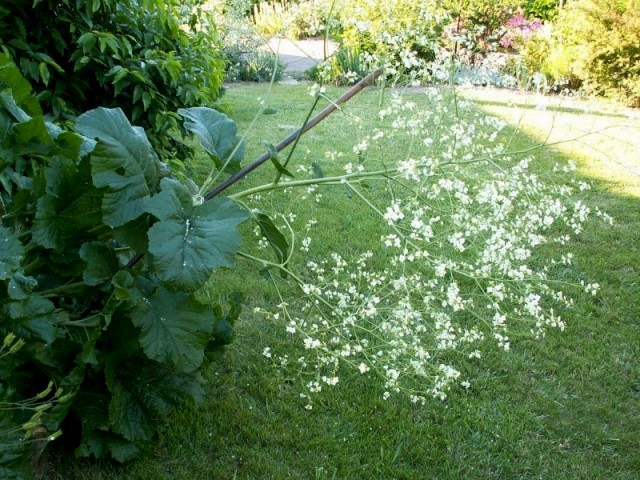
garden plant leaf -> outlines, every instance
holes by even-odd
[[[248,213],[228,198],[218,198],[193,207],[191,197],[186,187],[175,181],[163,179],[161,193],[153,197],[147,204],[147,210],[162,220],[152,226],[149,231],[149,251],[152,256],[152,265],[159,278],[176,289],[189,290],[198,288],[205,283],[215,268],[233,266],[236,253],[240,247],[241,237],[236,226],[248,217]]]

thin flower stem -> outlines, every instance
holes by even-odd
[[[275,146],[276,151],[281,151],[299,138],[303,134],[313,128],[337,109],[337,106],[348,101],[354,96],[373,82],[376,78],[382,74],[382,69],[378,69],[373,72],[356,84],[338,99],[335,104],[331,104],[307,123],[304,127],[297,130],[281,142]],[[236,183],[241,179],[271,158],[271,152],[266,152],[225,181],[221,183],[204,196],[204,200],[209,200]]]
[[[316,178],[290,181],[275,185],[272,183],[266,184],[229,195],[229,198],[236,200],[255,194],[279,189],[309,186],[316,185],[336,185],[348,183],[349,181],[356,180],[361,181],[366,180],[370,180],[382,177],[387,177],[393,173],[398,173],[396,168],[391,170],[381,170],[370,172],[356,172],[339,176]]]

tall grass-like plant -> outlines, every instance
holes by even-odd
[[[351,47],[343,46],[331,57],[327,59],[322,63],[315,66],[307,72],[312,80],[322,83],[332,83],[338,85],[347,85],[352,84],[362,79],[373,70],[378,62],[375,58],[363,52],[357,47]]]

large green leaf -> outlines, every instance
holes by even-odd
[[[186,109],[179,109],[178,113],[185,118],[184,127],[198,138],[206,152],[214,159],[216,166],[220,169],[228,159],[227,171],[237,171],[245,152],[245,146],[237,136],[237,129],[235,123],[225,115],[213,109],[205,107],[195,107]]]
[[[127,440],[136,443],[147,443],[151,441],[155,432],[155,428],[154,419],[152,418],[153,412],[137,398],[119,381],[115,378],[115,374],[107,376],[107,383],[112,396],[109,405],[109,414],[110,426],[112,430],[123,436]]]
[[[212,329],[213,317],[208,307],[201,304],[191,295],[184,293],[173,293],[160,286],[152,296],[142,298],[133,309],[131,317],[134,324],[141,329],[140,344],[148,357],[161,363],[173,363],[180,372],[192,372],[202,364],[204,349]]]
[[[0,91],[7,88],[11,89],[14,98],[17,104],[25,110],[31,115],[43,115],[38,102],[31,92],[31,86],[27,80],[23,77],[18,68],[9,57],[4,54],[0,53]]]
[[[40,341],[50,344],[56,337],[58,318],[53,303],[46,299],[40,296],[32,294],[24,300],[12,302],[5,306],[7,316],[12,319],[8,324],[4,324],[2,330],[6,333],[11,331],[20,337],[29,340]]]
[[[148,249],[148,239],[147,232],[150,227],[152,218],[148,215],[145,215],[112,230],[113,239],[121,244],[129,247],[136,252],[146,252]]]
[[[77,457],[86,457],[105,458],[110,454],[116,461],[123,462],[132,460],[140,456],[142,452],[141,445],[137,445],[110,430],[109,408],[112,397],[111,392],[107,391],[103,380],[90,379],[94,381],[86,382],[85,388],[77,394],[74,404],[74,409],[82,420],[81,442],[75,452]]]
[[[110,279],[118,271],[119,267],[118,261],[115,253],[113,249],[103,242],[96,241],[84,243],[80,249],[80,256],[87,264],[83,273],[83,279],[86,284],[94,286]]]
[[[9,283],[7,291],[8,291],[9,297],[15,300],[25,300],[28,296],[37,285],[37,281],[32,277],[24,276],[22,273],[18,272],[10,279]]]
[[[163,178],[160,184],[161,191],[146,201],[145,206],[146,211],[162,221],[180,218],[189,218],[194,210],[194,204],[193,197],[188,188],[177,180],[168,178]]]
[[[258,213],[254,215],[263,235],[268,241],[275,253],[279,263],[283,264],[287,261],[290,250],[290,247],[286,239],[273,222],[265,213]]]
[[[137,218],[144,212],[144,199],[156,189],[160,172],[160,163],[142,128],[131,126],[121,109],[111,109],[99,108],[81,115],[77,121],[77,129],[81,134],[98,141],[91,157],[93,184],[99,188],[106,188],[102,208],[105,223],[113,227],[117,227]]]
[[[120,365],[115,369],[108,369],[106,377],[109,389],[113,395],[109,405],[109,418],[111,429],[129,441],[147,443],[153,439],[156,431],[157,415],[168,415],[175,406],[182,404],[187,400],[198,401],[202,399],[201,378],[198,374],[177,374],[171,369],[142,358],[134,358],[125,364]]]
[[[6,228],[0,226],[0,280],[10,279],[19,268],[24,255],[24,248],[22,244],[12,231]]]
[[[15,121],[19,123],[21,122],[25,122],[31,119],[31,116],[18,106],[11,90],[7,89],[0,92],[0,105],[11,117]]]
[[[106,426],[104,430],[95,429],[84,435],[81,445],[75,451],[76,456],[81,457],[108,458],[108,453],[116,462],[124,463],[139,458],[143,452],[141,446],[131,441],[127,440],[120,435],[110,432]],[[84,421],[85,415],[81,415]]]
[[[24,433],[21,428],[21,421],[15,417],[19,416],[10,410],[12,409],[6,409],[0,417],[0,432],[2,436],[0,440],[0,478],[8,480],[32,480],[31,470],[29,462],[29,443],[24,441]],[[2,395],[0,391],[0,402],[4,403],[10,400]]]
[[[15,157],[15,153],[10,145],[6,146],[10,148],[5,148],[4,146],[14,122],[10,115],[4,110],[0,108],[0,173],[4,169],[5,165],[13,163],[13,158]]]
[[[91,183],[88,160],[85,160],[78,165],[73,161],[63,157],[53,157],[45,172],[46,186],[46,194],[38,200],[35,220],[33,228],[33,241],[46,248],[61,250],[65,248],[68,242],[79,245],[86,236],[89,229],[101,223],[101,198],[98,191]]]
[[[206,354],[210,360],[212,355],[219,352],[222,347],[231,343],[234,337],[234,331],[233,326],[239,317],[242,310],[242,303],[245,297],[240,293],[236,292],[229,295],[227,300],[228,308],[225,313],[221,304],[212,305],[212,309],[215,317],[215,321],[211,337],[206,348]]]
[[[54,137],[56,144],[61,154],[68,158],[75,160],[79,160],[92,152],[95,147],[96,143],[95,141],[88,139],[74,132],[62,132]]]
[[[241,244],[241,237],[236,226],[248,217],[248,213],[228,198],[216,198],[203,204],[193,206],[191,196],[186,188],[175,180],[162,179],[162,191],[148,202],[147,210],[161,220],[149,230],[149,251],[152,256],[152,265],[159,278],[177,290],[191,291],[203,286],[215,268],[233,266],[236,254]]]
[[[121,270],[113,276],[112,282],[114,289],[113,294],[115,299],[122,301],[128,301],[132,303],[137,303],[140,293],[136,287],[134,278],[128,270]]]
[[[54,140],[51,136],[46,124],[43,116],[37,116],[13,126],[9,140],[11,142],[13,150],[19,155],[27,155],[31,154],[42,155],[48,155],[52,153],[56,146]]]

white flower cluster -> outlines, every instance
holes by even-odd
[[[288,334],[300,339],[303,350],[294,367],[307,372],[316,379],[308,383],[303,397],[309,399],[325,385],[336,385],[345,365],[360,375],[375,375],[382,379],[385,399],[396,393],[405,393],[413,402],[422,403],[429,397],[444,399],[453,386],[471,387],[470,379],[464,376],[464,362],[480,360],[484,343],[490,342],[507,351],[512,347],[512,338],[528,335],[541,339],[549,329],[565,329],[562,313],[574,303],[562,287],[571,285],[553,281],[554,267],[569,264],[573,255],[566,253],[545,263],[534,252],[545,244],[566,244],[570,237],[581,232],[592,210],[572,197],[587,187],[578,182],[546,183],[530,169],[534,158],[513,159],[500,139],[507,138],[504,121],[481,114],[459,99],[449,101],[436,90],[427,90],[429,110],[396,96],[380,116],[390,125],[382,136],[375,132],[366,141],[371,146],[407,145],[399,160],[385,174],[388,189],[384,192],[359,191],[357,182],[348,186],[380,218],[387,229],[375,254],[369,251],[348,259],[336,253],[329,259],[308,262],[302,288],[307,300],[295,310],[283,305],[278,313]],[[588,293],[596,293],[597,284],[577,285]],[[305,238],[303,246],[307,252],[311,243]],[[266,348],[265,356],[277,354]]]

